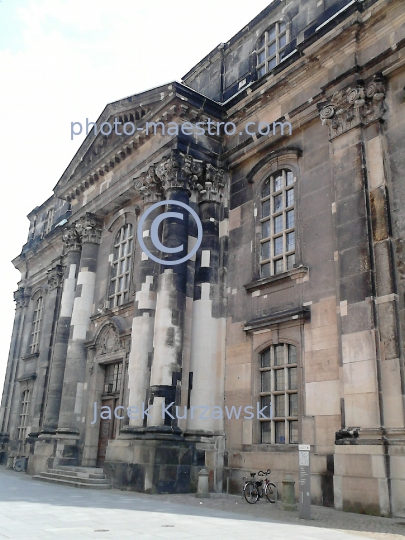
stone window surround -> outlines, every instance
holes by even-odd
[[[20,402],[19,417],[17,431],[17,440],[24,441],[26,437],[26,432],[28,427],[29,415],[29,411],[31,400],[31,388],[27,386],[20,392]]]
[[[55,209],[54,207],[50,207],[47,211],[44,219],[43,226],[43,230],[42,235],[44,236],[48,234],[51,230],[53,225],[55,214]]]

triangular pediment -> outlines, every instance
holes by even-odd
[[[175,82],[135,95],[107,105],[96,122],[96,127],[89,128],[89,132],[79,149],[54,189],[55,196],[69,201],[105,175],[111,169],[127,157],[147,139],[156,136],[153,132],[145,133],[144,125],[148,122],[169,122],[172,117],[181,117],[195,122],[197,118],[212,116],[220,118],[222,113],[221,106],[180,83]],[[127,123],[125,134],[122,126]],[[77,125],[76,131],[80,130]]]

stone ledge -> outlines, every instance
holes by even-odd
[[[309,268],[301,265],[301,266],[273,276],[256,280],[245,285],[244,286],[247,292],[253,292],[269,286],[278,284],[285,281],[294,280],[307,276],[309,272]]]

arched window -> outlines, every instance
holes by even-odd
[[[259,78],[274,68],[282,60],[288,40],[287,26],[285,22],[281,21],[275,24],[264,33],[260,39],[257,46],[257,72]]]
[[[269,407],[263,413],[268,416],[269,408],[272,412],[270,420],[261,419],[261,443],[274,444],[298,444],[298,408],[297,351],[295,346],[288,344],[277,344],[270,347],[261,353],[260,358],[260,395],[261,407]]]
[[[113,255],[109,291],[109,308],[120,306],[129,300],[129,291],[131,268],[132,253],[133,247],[133,225],[128,223],[119,230],[115,238],[113,251]]]
[[[294,175],[290,170],[282,169],[273,174],[264,182],[261,193],[261,258],[260,262],[261,270],[261,277],[265,278],[293,268],[295,261],[295,214]]]
[[[30,401],[30,390],[26,389],[21,395],[20,410],[19,422],[18,433],[18,440],[25,440],[26,436],[28,421],[28,412]]]
[[[37,353],[39,349],[40,334],[41,328],[43,308],[43,298],[41,295],[36,301],[32,325],[31,335],[30,352],[32,354]]]

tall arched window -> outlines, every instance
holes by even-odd
[[[272,412],[272,418],[268,420],[261,419],[261,442],[273,444],[298,444],[298,408],[297,351],[295,346],[288,344],[277,344],[270,347],[260,354],[260,393],[261,407],[269,407]],[[267,417],[268,408],[264,413]]]
[[[28,421],[28,412],[30,401],[30,390],[26,389],[21,395],[20,410],[19,422],[18,433],[18,440],[25,440],[26,436]]]
[[[119,230],[115,238],[113,251],[113,255],[109,291],[109,307],[112,308],[122,305],[129,300],[129,287],[130,283],[131,267],[133,244],[133,228],[132,224],[128,223]]]
[[[37,353],[39,349],[39,345],[41,328],[43,308],[43,298],[41,295],[36,301],[33,319],[31,332],[30,353],[32,354]]]
[[[282,169],[271,175],[264,183],[261,194],[261,226],[262,230],[261,239],[261,277],[265,278],[293,268],[295,261],[295,214],[294,175],[290,170]]]
[[[257,46],[257,72],[259,78],[274,68],[283,59],[285,48],[288,42],[288,34],[286,22],[280,21],[267,30],[260,39]]]

